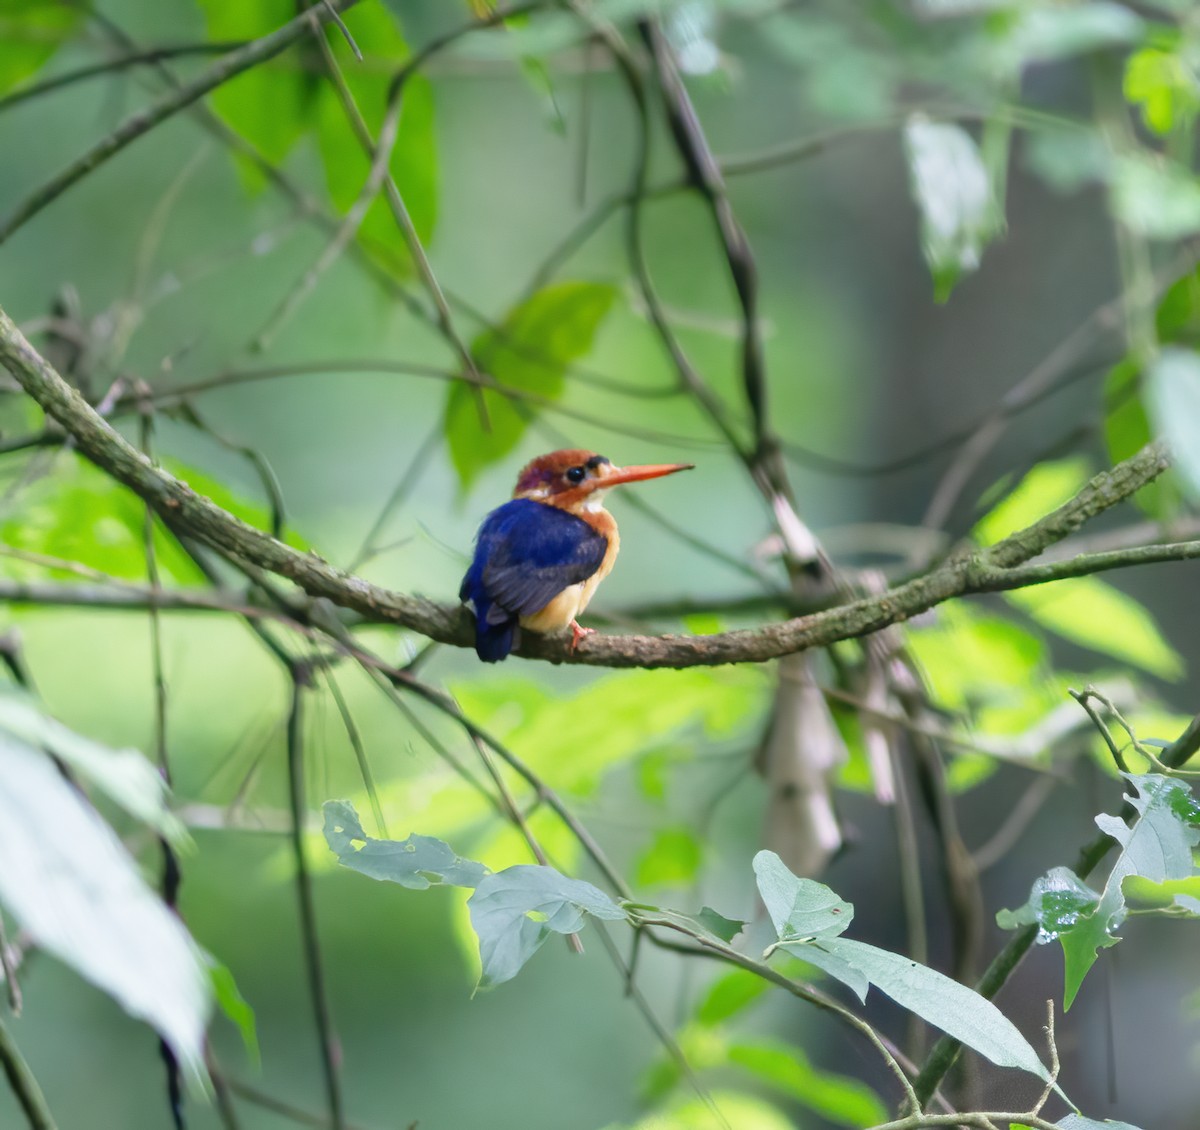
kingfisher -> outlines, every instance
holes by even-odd
[[[617,524],[604,507],[604,495],[614,486],[657,478],[692,468],[692,464],[615,466],[605,457],[585,449],[559,450],[534,459],[520,471],[512,499],[491,512],[479,527],[473,560],[461,584],[459,597],[475,614],[477,655],[485,662],[503,661],[519,643],[521,627],[543,634],[571,629],[571,651],[595,629],[581,627],[577,620],[614,564],[620,547]]]

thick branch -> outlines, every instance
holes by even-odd
[[[1023,564],[1098,514],[1126,498],[1161,474],[1170,464],[1164,447],[1153,443],[1132,458],[1094,477],[1074,498],[1038,522],[990,548],[956,554],[934,570],[886,592],[814,614],[756,628],[703,636],[592,636],[572,654],[567,638],[526,633],[520,652],[525,657],[612,667],[681,667],[763,661],[871,633],[907,619],[954,597],[975,593],[1001,591],[1142,563],[1200,558],[1200,541],[1083,555],[1044,565]],[[309,594],[358,612],[371,621],[396,623],[442,643],[469,647],[474,633],[465,609],[383,589],[334,567],[314,554],[301,553],[241,521],[146,459],[118,433],[35,351],[10,318],[0,309],[0,364],[75,440],[81,452],[111,476],[139,494],[171,524],[230,557],[287,578]]]

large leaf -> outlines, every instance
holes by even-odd
[[[566,367],[590,351],[597,331],[616,295],[613,286],[588,282],[564,282],[548,285],[510,311],[498,328],[483,332],[474,342],[471,350],[479,368],[505,387],[550,401],[558,399],[564,390]],[[518,444],[537,406],[519,400],[514,402],[496,392],[483,391],[489,428],[481,420],[476,392],[463,381],[452,384],[446,402],[444,428],[452,460],[464,488],[469,487],[481,470],[509,454]]]
[[[854,913],[853,906],[836,895],[830,888],[816,881],[794,876],[775,852],[764,850],[754,856],[753,865],[759,892],[781,942],[787,942],[835,936],[844,932],[851,923]]]
[[[1048,1081],[1049,1073],[1020,1031],[988,999],[942,974],[898,954],[828,932],[809,940],[797,940],[789,903],[794,891],[797,903],[806,900],[806,887],[769,853],[761,853],[755,858],[759,889],[780,939],[776,946],[827,971],[864,999],[868,986],[873,986],[899,1004],[997,1064],[1022,1069]],[[808,918],[808,908],[799,907],[801,928]]]
[[[29,0],[0,0],[0,96],[40,69],[78,25],[84,10],[75,4],[53,3],[34,3]]]
[[[458,856],[443,840],[414,834],[402,841],[381,840],[367,835],[352,805],[345,801],[327,801],[323,806],[325,839],[342,865],[375,879],[395,882],[411,889],[426,889],[438,883],[475,888],[488,872],[482,864]]]
[[[578,932],[585,924],[585,913],[606,920],[624,920],[627,913],[604,893],[590,883],[564,876],[548,866],[518,865],[485,877],[479,884],[468,903],[472,925],[478,937],[482,967],[480,988],[488,988],[512,979],[552,932],[568,934]]]
[[[1062,1130],[1139,1130],[1139,1128],[1126,1122],[1106,1120],[1102,1121],[1091,1119],[1077,1113],[1073,1113],[1068,1115],[1056,1124]]]
[[[1163,349],[1149,370],[1147,392],[1149,413],[1156,434],[1169,442],[1176,466],[1193,497],[1200,497],[1200,356],[1190,349],[1169,347]]]
[[[985,246],[1002,230],[1003,221],[982,156],[973,138],[958,125],[932,122],[921,116],[914,116],[905,128],[904,139],[913,193],[921,213],[922,248],[934,281],[935,299],[945,302],[961,275],[977,270]]]
[[[180,920],[142,880],[139,870],[115,834],[45,754],[8,733],[0,732],[0,901],[39,947],[53,954],[118,1001],[127,1012],[150,1023],[171,1046],[182,1066],[194,1078],[203,1078],[203,1046],[212,993],[207,963]]]
[[[211,96],[212,109],[236,132],[273,163],[282,162],[305,130],[311,127],[314,101],[321,80],[315,70],[298,67],[289,53],[269,63],[254,67],[218,87]],[[216,41],[235,41],[256,39],[273,32],[296,16],[295,0],[198,0],[205,17],[209,39]]]
[[[1189,788],[1182,781],[1156,774],[1126,775],[1135,790],[1129,800],[1139,815],[1130,827],[1115,816],[1102,814],[1095,819],[1099,828],[1115,839],[1122,849],[1100,894],[1093,891],[1067,868],[1057,868],[1035,883],[1030,899],[1017,911],[1000,911],[996,922],[1006,929],[1037,923],[1040,943],[1057,939],[1063,947],[1065,967],[1064,1007],[1069,1009],[1100,948],[1112,946],[1120,940],[1116,933],[1126,918],[1127,912],[1123,883],[1134,875],[1155,883],[1185,878],[1193,874],[1192,850],[1200,841],[1200,810]]]
[[[344,20],[365,58],[359,64],[339,30],[327,26],[325,34],[372,137],[378,138],[383,121],[392,74],[410,53],[393,15],[385,4],[360,4],[344,14]],[[432,234],[436,219],[438,186],[433,97],[430,82],[422,75],[414,75],[404,83],[400,122],[388,167],[419,237],[425,242]],[[319,93],[316,117],[317,140],[331,197],[340,211],[351,209],[368,179],[371,163],[346,116],[337,92],[326,82]],[[411,259],[401,231],[382,193],[367,210],[359,229],[359,238],[370,253],[400,276],[411,272]]]
[[[0,694],[0,732],[27,745],[53,754],[83,781],[101,790],[114,802],[138,820],[152,828],[178,848],[188,843],[185,827],[167,805],[167,790],[162,776],[145,756],[133,749],[114,750],[77,733],[45,714],[32,699],[16,694]]]

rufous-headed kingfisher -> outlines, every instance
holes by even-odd
[[[571,627],[573,651],[581,638],[595,630],[581,627],[576,620],[613,567],[619,548],[617,524],[603,506],[603,497],[613,486],[656,478],[691,468],[691,463],[616,467],[606,458],[586,450],[559,450],[533,460],[520,472],[512,500],[492,511],[479,528],[474,557],[460,588],[460,599],[471,607],[476,619],[476,652],[485,663],[504,660],[519,642],[520,627],[547,634]]]

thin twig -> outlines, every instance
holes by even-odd
[[[0,1064],[8,1080],[10,1087],[32,1130],[55,1130],[55,1123],[43,1094],[27,1063],[12,1038],[7,1026],[0,1019]]]

